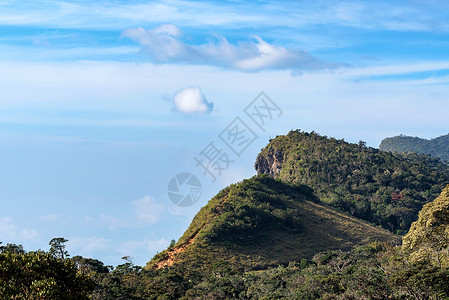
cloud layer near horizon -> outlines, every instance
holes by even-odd
[[[242,71],[258,71],[266,69],[282,69],[305,70],[330,69],[342,66],[342,64],[329,63],[321,61],[303,51],[283,47],[268,43],[256,35],[252,35],[250,42],[241,42],[235,45],[230,43],[224,36],[216,35],[216,41],[203,44],[188,44],[182,40],[182,31],[174,25],[170,24],[165,24],[151,30],[146,30],[141,27],[129,29],[125,30],[122,35],[140,44],[143,48],[143,52],[148,54],[154,63],[179,63],[184,64],[207,65],[236,69]]]

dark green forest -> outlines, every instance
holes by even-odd
[[[311,258],[290,262],[289,264],[257,271],[244,271],[235,266],[227,265],[215,266],[213,271],[207,273],[190,269],[181,264],[156,270],[145,270],[128,262],[113,269],[104,267],[102,263],[97,260],[78,257],[62,259],[53,257],[46,252],[12,253],[4,250],[0,255],[0,292],[3,299],[242,299],[447,299],[449,295],[449,268],[434,265],[430,259],[412,263],[408,258],[408,252],[384,243],[372,243],[365,246],[358,247],[350,251],[330,250],[318,253]]]
[[[258,155],[255,166],[258,173],[267,173],[284,181],[299,183],[312,187],[321,201],[346,212],[356,217],[382,227],[398,234],[405,234],[416,219],[423,205],[436,198],[449,181],[449,167],[436,158],[421,154],[409,153],[404,154],[384,152],[374,148],[368,147],[361,141],[357,144],[352,144],[344,141],[326,137],[313,132],[309,133],[296,130],[284,136],[279,136],[272,140]]]

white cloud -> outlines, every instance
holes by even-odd
[[[107,225],[110,230],[114,230],[117,228],[140,228],[155,224],[159,222],[165,215],[168,209],[163,204],[159,204],[154,198],[149,196],[146,196],[138,200],[132,202],[132,206],[128,209],[130,210],[120,217],[102,214],[98,215],[103,224]]]
[[[256,49],[250,57],[239,60],[234,63],[235,67],[240,70],[251,71],[259,70],[267,68],[278,69],[317,69],[334,67],[337,65],[327,64],[319,61],[308,54],[306,52],[294,50],[289,50],[283,47],[273,45],[266,42],[257,36],[251,36],[256,42],[250,45]],[[246,48],[242,50],[246,52]]]
[[[304,70],[327,69],[335,68],[343,65],[330,63],[322,62],[303,51],[289,49],[271,44],[265,41],[257,35],[253,35],[251,41],[234,45],[228,42],[226,38],[222,36],[217,36],[217,41],[199,45],[189,44],[182,40],[182,31],[177,27],[170,24],[164,24],[152,30],[146,30],[140,27],[125,30],[122,35],[129,38],[143,46],[143,50],[150,55],[153,62],[158,63],[182,63],[187,64],[210,65],[228,68],[232,68],[243,71],[258,71],[266,69],[297,69]]]
[[[359,107],[372,103],[381,103],[387,98],[390,106],[400,102],[410,109],[410,104],[402,103],[397,99],[422,99],[416,104],[423,112],[416,117],[434,116],[420,125],[438,132],[445,126],[441,107],[447,108],[447,77],[442,76],[449,67],[449,61],[411,61],[407,64],[396,63],[379,66],[347,68],[332,72],[312,72],[292,77],[291,72],[284,70],[246,73],[230,69],[222,70],[210,66],[134,64],[107,62],[51,63],[28,63],[0,62],[0,69],[4,71],[0,77],[0,89],[2,93],[0,104],[0,123],[32,125],[39,124],[81,126],[110,126],[128,128],[178,128],[193,129],[197,126],[209,126],[210,118],[196,118],[195,123],[184,118],[174,118],[167,110],[167,104],[159,100],[161,95],[177,87],[185,87],[193,82],[201,87],[207,87],[207,94],[220,109],[219,117],[235,117],[235,108],[242,108],[256,95],[255,91],[263,90],[279,103],[283,110],[299,113],[306,107],[318,107],[302,116],[298,124],[298,116],[286,114],[282,119],[286,123],[290,122],[288,129],[299,127],[303,129],[318,130],[325,125],[335,129],[340,125],[330,123],[345,119],[340,114],[354,107],[361,108],[357,114],[365,117],[364,124],[378,126],[380,118],[386,118],[386,113],[361,115],[370,109]],[[78,143],[89,141],[108,143],[117,141],[100,139],[84,132],[79,141],[73,136],[65,135],[70,140],[62,141],[63,135],[19,134],[15,132],[2,132],[0,139],[12,144],[46,143],[51,142]],[[81,119],[68,118],[66,112],[85,110],[103,112],[114,115],[124,115],[117,119],[98,118],[94,115]],[[141,220],[105,220],[113,228],[140,227],[145,223]],[[417,123],[409,116],[398,123],[394,117],[379,124],[416,128]],[[408,76],[416,73],[436,71],[431,78]],[[221,129],[219,123],[213,122],[214,129],[207,127],[212,134]],[[370,143],[369,132],[360,135]],[[378,136],[371,145],[378,146]],[[397,132],[385,131],[388,136]],[[129,218],[134,215],[130,206]],[[326,111],[331,112],[327,117],[323,117]],[[398,108],[402,115],[405,108]],[[345,105],[337,105],[345,99]],[[323,121],[316,124],[313,119]],[[295,111],[299,104],[301,111]],[[128,140],[133,143],[139,140]],[[390,108],[390,112],[398,113]],[[409,133],[401,129],[401,133]]]
[[[69,254],[76,255],[80,255],[84,256],[91,257],[95,256],[94,253],[103,251],[109,249],[110,247],[111,240],[100,237],[92,236],[87,238],[81,237],[73,237],[69,238],[67,243],[67,247]]]
[[[348,74],[348,77],[359,78],[376,76],[395,75],[400,75],[411,74],[421,72],[436,71],[445,70],[449,69],[449,61],[425,61],[419,62],[403,64],[394,64],[384,65],[346,69],[338,72],[344,76]]]
[[[106,6],[103,1],[82,1],[85,3],[71,3],[67,1],[57,1],[37,0],[35,1],[14,1],[4,3],[0,2],[0,24],[15,25],[33,25],[68,28],[120,28],[135,26],[142,23],[171,21],[186,24],[209,25],[221,25],[245,22],[264,21],[269,21],[268,17],[254,10],[252,15],[237,13],[232,6],[226,7],[222,5],[219,7],[213,3],[188,1],[154,1],[143,3],[120,3],[109,0]]]
[[[12,217],[4,217],[0,219],[0,235],[1,239],[0,242],[7,243],[7,242],[12,243],[17,243],[22,244],[26,242],[39,240],[40,236],[39,232],[34,229],[21,229],[16,226],[13,222]]]
[[[136,258],[136,254],[141,253],[143,255],[147,254],[150,259],[149,254],[153,254],[166,248],[171,243],[163,237],[158,240],[136,240],[121,242],[116,251],[123,255],[128,255]]]
[[[191,86],[182,89],[176,92],[171,100],[173,103],[173,109],[176,111],[187,114],[198,113],[209,113],[213,110],[214,104],[211,102],[209,102],[200,88],[196,86]]]
[[[449,27],[446,19],[448,4],[443,1],[424,1],[418,0],[405,2],[379,1],[364,2],[351,0],[347,1],[327,1],[323,0],[315,1],[309,5],[299,5],[295,2],[277,1],[251,2],[231,1],[223,2],[174,0],[170,1],[163,1],[159,0],[142,3],[120,3],[120,1],[107,1],[107,5],[102,1],[77,1],[80,2],[36,0],[37,1],[10,1],[0,2],[0,24],[7,25],[45,26],[63,28],[119,29],[163,22],[169,22],[201,28],[208,26],[225,26],[239,29],[253,27],[259,28],[287,26],[295,31],[308,25],[323,24],[380,29],[428,31],[441,30],[447,31]]]
[[[0,232],[5,233],[10,233],[14,231],[15,231],[15,227],[12,223],[12,219],[9,217],[5,217],[0,219]]]
[[[143,199],[137,200],[133,202],[135,215],[141,220],[147,223],[152,224],[159,222],[159,221],[166,210],[165,206],[156,202],[154,198],[147,196],[146,195]]]

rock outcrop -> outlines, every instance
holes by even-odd
[[[281,171],[284,158],[283,152],[274,148],[270,148],[265,155],[260,155],[257,159],[255,163],[255,168],[258,174],[269,174],[273,176],[278,175]]]
[[[403,249],[407,251],[411,251],[410,256],[410,261],[430,260],[438,266],[449,266],[449,184],[443,191],[440,196],[433,201],[423,206],[417,221],[413,223],[410,230],[403,240]]]

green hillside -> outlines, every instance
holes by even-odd
[[[0,249],[0,298],[13,299],[184,299],[449,299],[448,231],[449,217],[449,186],[436,198],[448,181],[448,166],[425,155],[389,153],[366,147],[363,142],[352,144],[311,133],[292,131],[288,135],[274,138],[258,157],[255,165],[259,175],[224,188],[200,210],[182,237],[152,259],[144,268],[134,265],[129,257],[125,256],[125,263],[114,268],[105,265],[98,260],[76,256],[70,259],[65,250],[65,238],[57,238],[61,252],[26,252],[21,245],[8,244]],[[401,233],[416,216],[423,205],[418,221],[413,224],[401,247],[401,237],[382,228],[356,218],[358,216]]]
[[[403,135],[387,138],[382,141],[379,147],[380,150],[385,151],[394,152],[394,151],[402,153],[410,152],[414,152],[420,154],[428,154],[434,157],[440,158],[447,163],[449,160],[449,134],[428,140],[423,138],[406,136]]]
[[[373,148],[366,147],[364,143],[352,144],[339,140],[297,130],[275,138],[263,149],[256,159],[255,166],[258,173],[267,173],[284,181],[305,184],[313,188],[320,199],[327,204],[347,212],[354,216],[392,231],[399,234],[403,234],[407,232],[412,222],[416,220],[419,212],[423,205],[437,197],[442,189],[449,183],[448,166],[429,156],[411,153],[403,154],[383,152]]]
[[[378,240],[399,244],[401,239],[385,230],[373,226],[327,206],[321,204],[308,186],[285,183],[265,175],[260,175],[228,187],[223,190],[216,196],[196,215],[188,229],[175,245],[157,255],[147,264],[147,268],[160,268],[167,265],[181,263],[184,267],[207,270],[228,266],[245,270],[263,269],[281,264],[288,264],[290,261],[313,257],[315,253],[326,250],[337,249],[348,250],[356,246]]]

